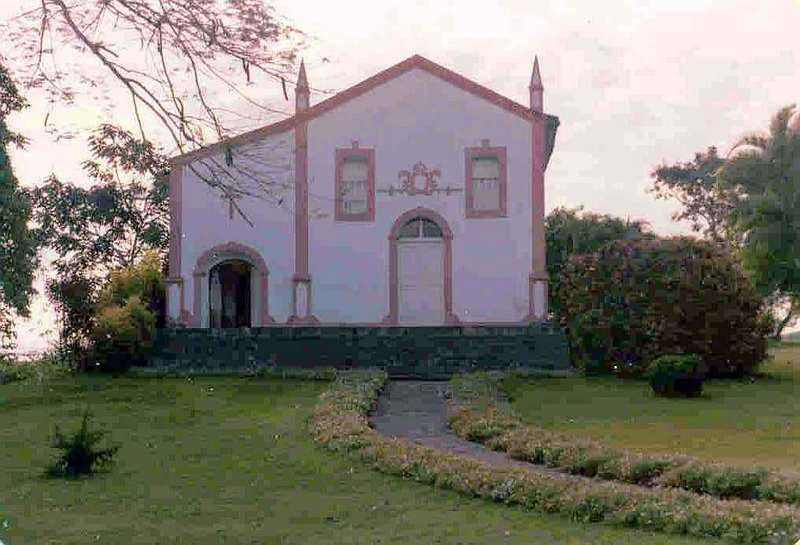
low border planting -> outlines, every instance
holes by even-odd
[[[323,394],[313,412],[310,422],[311,432],[316,442],[329,449],[360,460],[385,473],[465,494],[545,513],[558,513],[581,522],[604,522],[623,526],[690,536],[726,538],[741,542],[785,543],[800,531],[800,511],[790,506],[738,500],[724,500],[672,488],[652,488],[522,468],[493,466],[464,456],[412,444],[405,440],[383,437],[369,426],[368,416],[386,379],[386,374],[379,371],[354,371],[338,373],[329,390]]]
[[[454,395],[450,405],[449,423],[452,429],[462,438],[482,443],[495,450],[507,452],[514,459],[547,466],[571,474],[641,485],[677,488],[723,499],[734,498],[800,505],[800,478],[761,468],[745,469],[727,465],[707,463],[688,456],[670,455],[650,455],[612,448],[592,440],[559,433],[523,423],[513,415],[503,398],[499,385],[502,375],[496,374],[476,373],[457,377],[452,380]]]
[[[256,364],[246,367],[195,367],[178,365],[174,366],[132,367],[126,371],[126,376],[141,378],[181,378],[206,376],[215,377],[220,376],[251,377],[313,380],[328,381],[333,380],[337,375],[336,369],[332,367],[311,367],[307,368],[293,367],[282,367],[274,365]]]

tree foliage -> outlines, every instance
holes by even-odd
[[[61,181],[55,176],[51,176],[44,185],[34,189],[35,216],[43,243],[56,252],[54,264],[60,276],[73,271],[89,271],[96,276],[104,276],[112,269],[132,265],[151,249],[164,254],[168,245],[169,227],[169,211],[168,164],[166,159],[151,143],[137,139],[127,132],[109,125],[103,125],[90,138],[90,147],[94,158],[83,163],[84,170],[93,184],[89,189]]]
[[[261,122],[264,115],[284,112],[249,98],[243,88],[261,76],[281,84],[286,95],[286,78],[294,72],[297,52],[303,45],[304,35],[261,0],[39,0],[37,6],[7,21],[4,29],[10,46],[6,52],[19,69],[27,86],[47,91],[54,106],[83,99],[105,108],[109,115],[118,115],[119,95],[129,97],[134,119],[141,141],[162,141],[184,153],[232,136],[249,123]],[[269,197],[275,182],[265,169],[247,169],[248,161],[224,162],[215,157],[206,157],[191,167],[197,176],[229,198],[239,212],[237,200],[244,195]],[[231,96],[240,98],[261,112],[255,119],[229,110]],[[265,160],[255,153],[253,160]]]
[[[736,192],[720,184],[718,174],[725,161],[718,153],[716,147],[710,147],[704,152],[696,153],[693,161],[661,165],[652,172],[653,185],[650,191],[659,199],[675,199],[681,204],[681,209],[673,214],[673,221],[688,221],[693,231],[716,243],[736,246],[738,238],[730,219],[738,201]]]
[[[639,375],[654,358],[666,354],[696,354],[701,356],[712,376],[740,375],[751,372],[766,356],[766,335],[771,325],[763,319],[761,298],[728,251],[710,242],[681,237],[672,239],[642,239],[610,242],[592,254],[573,256],[561,272],[558,297],[561,301],[558,318],[568,331],[574,363],[581,368],[592,371]]]
[[[730,158],[721,169],[720,180],[725,187],[741,195],[740,202],[731,216],[734,226],[742,235],[741,255],[745,267],[761,293],[776,300],[787,302],[790,308],[789,313],[781,321],[777,334],[791,321],[800,303],[800,128],[790,129],[788,123],[795,107],[790,106],[780,110],[772,119],[768,134],[756,134],[748,136],[738,142]]]
[[[59,275],[47,283],[47,295],[59,317],[60,327],[57,350],[60,358],[76,368],[86,368],[88,361],[87,357],[90,346],[91,333],[94,327],[98,287],[101,281],[86,270],[73,270]]]
[[[152,251],[165,260],[169,236],[169,197],[167,160],[152,144],[111,125],[102,125],[89,139],[92,158],[83,163],[84,170],[94,185],[87,189],[51,176],[44,185],[34,189],[34,215],[42,243],[54,253],[53,265],[57,274],[48,284],[48,294],[60,316],[60,347],[64,356],[79,366],[84,366],[96,321],[96,313],[100,287],[115,269],[133,266]]]
[[[37,254],[38,244],[34,233],[29,226],[32,213],[32,208],[28,192],[20,186],[13,170],[8,152],[9,145],[23,146],[25,142],[23,137],[9,130],[6,117],[11,113],[21,111],[27,104],[24,98],[20,95],[14,82],[6,68],[0,63],[0,349],[9,348],[15,339],[14,315],[27,316],[31,297],[35,293],[32,285],[34,272],[37,265]]]
[[[627,240],[653,236],[648,229],[648,224],[641,220],[627,220],[609,215],[598,214],[584,211],[582,207],[573,208],[559,207],[550,212],[545,219],[546,252],[547,268],[550,281],[549,304],[551,311],[557,312],[560,306],[560,301],[557,296],[561,270],[572,255],[592,253],[608,242],[616,240]]]

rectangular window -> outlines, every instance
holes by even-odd
[[[505,217],[507,209],[506,155],[506,148],[488,147],[466,148],[466,181],[466,214],[468,218]]]
[[[500,165],[497,157],[476,157],[472,159],[473,203],[473,209],[477,211],[485,211],[498,210],[500,207]]]
[[[365,157],[356,156],[345,158],[342,168],[342,195],[341,195],[344,213],[348,215],[357,214],[362,214],[368,211],[368,163]]]
[[[335,218],[339,221],[374,221],[375,188],[374,183],[374,150],[357,148],[336,149],[336,181]]]

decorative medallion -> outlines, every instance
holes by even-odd
[[[403,191],[408,195],[416,195],[418,194],[431,195],[438,189],[438,179],[441,175],[440,169],[429,169],[425,164],[420,161],[415,164],[411,171],[403,170],[398,173],[398,177],[401,182]]]
[[[430,169],[422,162],[420,161],[413,166],[411,170],[401,170],[398,174],[398,178],[400,182],[399,187],[392,185],[377,188],[375,192],[388,194],[389,196],[398,195],[425,195],[429,196],[441,193],[450,194],[464,191],[464,187],[454,187],[448,186],[442,187],[440,183],[441,172],[438,168]]]

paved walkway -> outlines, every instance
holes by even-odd
[[[424,381],[390,381],[379,398],[377,407],[370,420],[376,430],[386,436],[404,438],[415,443],[460,454],[495,465],[521,467],[551,472],[543,468],[536,468],[529,463],[513,460],[504,453],[493,451],[479,444],[462,439],[453,433],[447,424],[445,403],[449,394],[449,386],[447,382]]]

